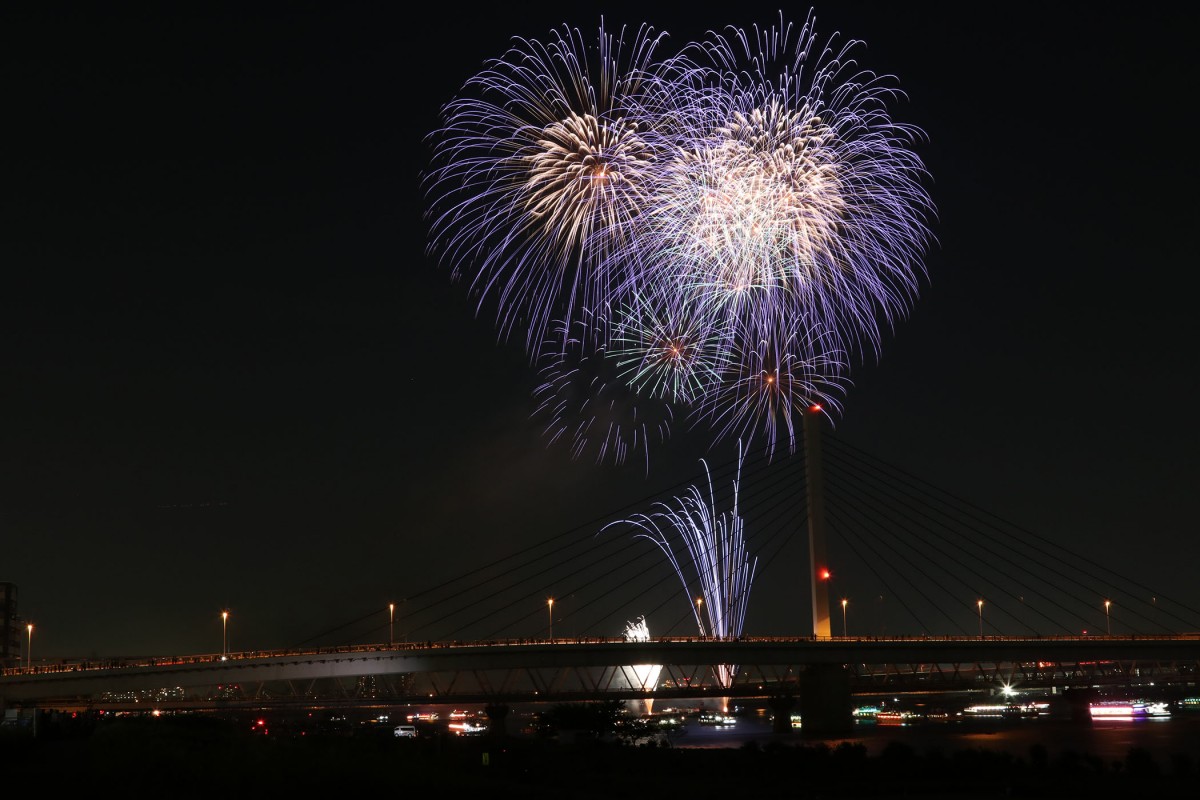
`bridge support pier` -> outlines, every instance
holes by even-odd
[[[1095,698],[1096,694],[1094,690],[1090,688],[1079,687],[1066,689],[1063,693],[1063,697],[1069,708],[1069,717],[1072,722],[1081,723],[1091,723],[1090,704]]]
[[[484,711],[489,721],[488,731],[488,735],[494,738],[502,738],[507,736],[507,719],[510,709],[507,704],[499,703],[490,703],[485,707]]]
[[[802,733],[812,735],[842,734],[850,732],[853,727],[853,712],[850,687],[850,674],[842,664],[809,664],[800,677],[800,696],[799,701],[802,724]]]
[[[773,715],[773,734],[790,734],[793,730],[791,724],[791,716],[796,706],[796,699],[790,695],[777,695],[768,698],[768,705]]]

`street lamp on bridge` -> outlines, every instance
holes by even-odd
[[[227,609],[221,612],[223,634],[222,655],[222,660],[227,660],[227,622],[229,614]]]
[[[978,599],[977,604],[979,619],[979,633],[981,640],[983,637],[983,629],[982,610],[984,602],[982,599]]]
[[[844,638],[848,636],[847,629],[847,613],[848,599],[844,598],[841,600],[841,604],[843,612],[843,636]]]
[[[31,670],[31,646],[32,632],[34,627],[32,623],[27,623],[27,670]]]
[[[550,597],[548,600],[549,624],[549,639],[553,642],[553,610],[554,598]]]
[[[1111,617],[1110,613],[1111,601],[1107,599],[1104,601],[1104,605],[1106,614],[1106,619],[1107,635],[1111,637]]]
[[[389,608],[389,646],[394,646],[394,617],[395,603],[389,603],[388,610]]]

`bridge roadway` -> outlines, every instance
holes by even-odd
[[[818,638],[748,637],[734,641],[665,636],[641,643],[599,637],[346,646],[173,657],[58,662],[6,669],[0,676],[0,706],[71,710],[264,708],[324,704],[482,703],[557,702],[585,700],[720,697],[776,697],[802,694],[803,675],[832,667],[850,694],[956,691],[994,691],[1005,685],[1068,688],[1156,683],[1191,691],[1200,679],[1200,633],[1173,636],[1007,637],[846,637]],[[738,665],[732,681],[721,683],[719,665]]]

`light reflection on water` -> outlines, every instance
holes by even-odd
[[[918,756],[935,750],[947,754],[961,750],[975,749],[1009,753],[1027,759],[1033,746],[1042,745],[1050,759],[1067,751],[1095,756],[1108,761],[1122,761],[1132,748],[1141,748],[1164,761],[1179,752],[1200,759],[1200,714],[1186,714],[1164,719],[1082,721],[1040,719],[986,722],[978,721],[902,726],[857,725],[852,733],[844,736],[814,737],[798,731],[784,735],[774,734],[769,719],[753,716],[741,717],[735,726],[719,728],[698,725],[690,720],[683,735],[671,738],[671,746],[683,748],[739,748],[754,740],[761,746],[773,742],[796,746],[837,746],[843,742],[865,746],[868,756],[879,756],[892,741],[907,744]]]

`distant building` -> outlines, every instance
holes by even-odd
[[[22,647],[24,630],[18,607],[18,589],[15,583],[0,583],[0,667],[19,667],[22,657]]]

